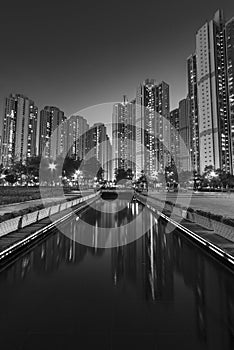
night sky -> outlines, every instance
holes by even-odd
[[[216,9],[220,7],[224,9],[227,20],[234,15],[234,0],[150,1],[71,1],[67,0],[62,3],[46,1],[1,1],[0,10],[0,33],[1,43],[0,66],[0,106],[3,116],[3,98],[12,92],[24,94],[33,99],[40,109],[46,105],[54,105],[64,110],[67,116],[83,108],[96,104],[114,101],[120,101],[124,93],[130,98],[134,97],[137,85],[146,78],[155,78],[159,83],[162,79],[170,84],[171,91],[171,108],[175,108],[179,100],[185,97],[187,92],[186,73],[186,59],[195,49],[195,32],[207,19],[211,19]]]

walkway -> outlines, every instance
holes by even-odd
[[[39,205],[42,204],[42,200],[40,199],[35,199],[37,200],[32,200],[19,203],[15,203],[6,205],[0,205],[0,216],[5,215],[3,214],[14,212],[25,209],[34,207]],[[50,197],[43,199],[43,203],[60,202],[64,200],[64,197]],[[67,195],[65,195],[66,199],[70,199],[80,194],[81,193],[75,192]],[[91,191],[82,191],[82,196],[85,196],[89,194],[93,193],[93,190],[89,190]]]
[[[233,218],[234,220],[234,193],[210,193],[200,192],[196,193],[196,192],[172,193],[152,191],[149,191],[149,195],[155,198],[160,199],[164,201],[166,200],[171,202],[175,202],[175,201],[183,206],[188,206],[192,208],[201,210],[226,217]]]

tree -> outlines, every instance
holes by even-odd
[[[66,157],[63,162],[62,173],[64,175],[68,178],[72,178],[74,175],[75,171],[77,171],[80,167],[82,163],[81,162],[78,158],[78,160],[68,157]],[[57,159],[57,162],[60,163],[60,161],[61,160]]]
[[[127,171],[123,168],[116,168],[115,171],[115,176],[116,182],[118,182],[122,180],[127,179]]]
[[[95,177],[97,177],[97,181],[103,181],[104,179],[103,180],[104,175],[104,171],[105,172],[103,168],[101,167],[100,167],[97,172],[97,176]]]
[[[5,180],[11,184],[12,185],[17,182],[17,178],[16,174],[15,174],[11,173],[13,174],[7,174],[5,178]]]
[[[128,168],[126,172],[126,175],[128,179],[132,180],[134,176],[133,172],[131,168]]]
[[[138,180],[140,182],[148,183],[147,182],[147,178],[144,172],[145,171],[141,171],[141,175]]]
[[[178,181],[178,174],[177,169],[174,163],[171,164],[165,167],[165,178],[167,183],[179,182]]]
[[[234,175],[229,174],[229,176],[228,183],[230,188],[233,188],[234,186]]]
[[[148,192],[148,181],[147,177],[142,169],[141,174],[142,175],[138,178],[137,183],[138,188],[143,188],[147,190]]]
[[[192,172],[190,171],[181,171],[178,176],[178,181],[180,184],[181,185],[186,186],[190,180],[194,181],[194,177]]]
[[[27,171],[29,176],[33,179],[36,177],[37,178],[39,178],[39,171],[40,165],[42,158],[39,156],[35,156],[37,157],[28,158],[26,162]]]
[[[229,186],[230,185],[229,183],[232,175],[228,173],[221,169],[216,169],[216,171],[212,165],[208,165],[210,166],[206,166],[203,173],[201,177],[201,183],[202,187],[209,187],[214,189],[217,188],[225,188]]]
[[[165,174],[161,171],[157,173],[157,174],[156,180],[158,183],[165,184],[166,180],[166,178]]]

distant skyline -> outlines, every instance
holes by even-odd
[[[123,94],[127,95],[129,99],[134,98],[137,86],[147,78],[154,78],[158,82],[164,80],[170,85],[171,109],[176,108],[180,99],[186,98],[187,90],[186,65],[187,57],[194,52],[196,31],[204,24],[206,20],[210,20],[217,8],[223,8],[227,20],[234,16],[234,2],[217,0],[199,1],[151,1],[142,2],[136,1],[122,1],[117,3],[113,1],[85,2],[69,2],[61,4],[49,1],[33,3],[28,1],[1,3],[0,22],[1,53],[0,60],[0,115],[2,120],[4,98],[11,93],[21,93],[34,100],[40,110],[46,105],[54,105],[64,111],[67,116],[93,105],[115,101],[121,101]],[[107,121],[93,118],[90,123]]]

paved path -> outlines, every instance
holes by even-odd
[[[42,200],[40,199],[35,199],[37,200],[32,200],[19,203],[10,204],[6,205],[0,205],[0,216],[6,214],[4,213],[9,213],[21,210],[28,208],[34,207],[39,205],[42,204]],[[47,204],[48,203],[55,202],[59,202],[65,199],[63,198],[65,197],[50,197],[43,199],[43,202]],[[69,199],[80,194],[81,193],[77,191],[68,195],[65,195],[66,199]],[[82,196],[89,195],[87,194],[93,193],[93,190],[89,191],[82,191]]]
[[[229,217],[234,219],[234,193],[213,193],[195,192],[173,193],[149,191],[149,195],[162,200],[166,200],[180,204],[183,206],[188,206],[195,209],[199,209],[205,211],[211,212],[215,214],[221,215],[225,217]]]
[[[185,219],[181,219],[181,217],[174,214],[172,220],[180,225],[184,228],[187,229],[204,240],[210,243],[214,246],[220,249],[225,254],[229,254],[233,259],[233,263],[234,261],[234,242],[230,241],[224,237],[219,235],[215,231],[211,230],[209,230],[198,224]],[[147,203],[151,205],[162,213],[166,215],[166,220],[170,221],[171,212],[162,208],[161,206],[158,206],[158,202],[154,201],[154,199],[150,197],[149,196]],[[138,198],[142,199],[144,203],[145,199],[142,195],[138,195]],[[182,232],[186,237],[186,233],[182,231]],[[208,249],[207,247],[204,249]]]

